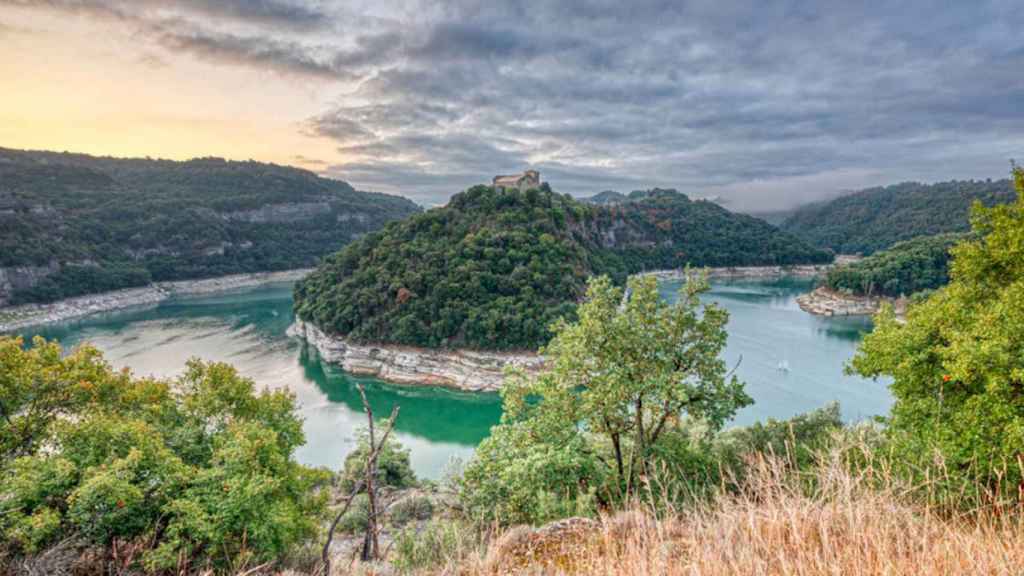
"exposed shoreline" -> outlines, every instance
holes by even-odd
[[[282,271],[241,274],[201,279],[154,283],[147,286],[81,296],[46,304],[30,304],[0,308],[0,334],[13,332],[27,327],[81,318],[95,314],[139,306],[152,306],[174,296],[196,295],[223,292],[281,282],[291,282],[301,279],[311,272],[310,268]]]
[[[463,349],[432,349],[407,346],[351,343],[340,337],[328,335],[312,324],[296,319],[287,332],[289,336],[297,338],[316,348],[323,361],[337,365],[350,374],[375,377],[391,383],[410,385],[441,386],[466,391],[498,391],[503,384],[505,366],[519,366],[531,373],[542,368],[543,357],[533,353],[492,352]]]
[[[872,316],[880,310],[883,304],[892,304],[898,317],[906,313],[907,298],[898,299],[889,297],[879,297],[859,296],[837,292],[823,286],[817,288],[810,292],[797,297],[796,300],[801,309],[812,314],[826,316]]]
[[[788,277],[811,278],[819,276],[835,265],[841,263],[838,256],[836,262],[827,264],[818,264],[775,266],[716,267],[698,268],[690,268],[690,274],[699,274],[706,270],[708,279],[755,279]],[[686,278],[687,270],[679,269],[640,272],[638,276],[653,276],[660,280],[681,280]]]
[[[297,338],[314,347],[324,361],[337,365],[347,372],[355,375],[372,376],[392,383],[410,385],[436,385],[467,391],[498,391],[503,383],[505,365],[518,365],[530,372],[540,370],[545,359],[537,354],[493,352],[459,349],[434,349],[382,344],[354,344],[341,337],[327,334],[312,324],[297,319],[288,330],[288,335]],[[692,269],[691,273],[706,270],[709,278],[748,279],[790,277],[813,278],[823,273],[835,264],[815,265],[732,267]],[[662,280],[686,279],[686,270],[660,270],[641,273]]]
[[[468,391],[497,391],[502,386],[505,365],[519,365],[530,371],[539,370],[544,359],[536,354],[481,351],[464,349],[438,350],[405,346],[352,344],[339,337],[327,335],[316,327],[297,319],[288,331],[288,335],[302,340],[316,348],[324,361],[337,365],[350,374],[371,376],[393,383],[411,385],[433,385]],[[297,281],[310,273],[313,269],[299,269],[290,271],[243,274],[203,279],[155,283],[149,286],[78,297],[47,304],[0,308],[0,333],[10,333],[28,326],[64,321],[131,307],[155,305],[171,297],[225,292],[272,283]],[[690,273],[706,271],[710,279],[756,279],[790,277],[811,278],[821,275],[845,257],[839,257],[835,263],[808,265],[693,268]],[[878,305],[877,299],[858,299],[852,296],[853,304],[847,304],[836,295],[825,297],[817,290],[797,298],[801,308],[810,313],[828,315],[873,314]],[[641,273],[662,280],[680,280],[686,277],[685,270],[657,270]]]

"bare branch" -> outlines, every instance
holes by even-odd
[[[329,551],[337,525],[349,509],[356,495],[366,486],[371,503],[371,512],[367,535],[369,536],[376,519],[372,489],[372,482],[368,485],[367,481],[376,471],[376,462],[389,437],[399,413],[400,407],[396,405],[385,423],[384,432],[379,442],[375,442],[375,432],[371,409],[362,385],[357,385],[369,420],[370,432],[369,454],[366,463],[368,475],[357,482],[347,499],[343,508],[333,521],[328,531],[327,538],[322,550],[322,559],[323,574],[326,576],[330,574],[330,556]],[[364,555],[368,551],[364,545]],[[376,547],[371,551],[376,553]]]

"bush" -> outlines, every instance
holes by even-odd
[[[398,489],[413,487],[417,485],[417,479],[411,467],[410,452],[391,436],[378,455],[377,463],[378,475],[375,481],[377,487],[388,487]],[[347,455],[339,477],[339,486],[344,494],[349,494],[355,487],[357,482],[365,478],[366,472],[366,461],[369,455],[369,439],[368,432],[364,429],[358,433],[357,448]]]
[[[401,526],[415,520],[426,520],[432,517],[434,509],[431,499],[427,496],[420,494],[416,494],[403,498],[396,502],[388,509],[388,513],[391,523],[396,526]]]
[[[364,532],[368,526],[369,518],[369,497],[365,494],[357,494],[354,498],[348,510],[341,520],[338,525],[338,530],[344,533],[354,534]]]
[[[472,552],[481,548],[480,533],[471,527],[454,520],[436,520],[429,523],[422,529],[408,528],[399,532],[395,537],[392,564],[401,573],[414,573],[446,566],[455,566]]]
[[[467,515],[479,524],[498,522],[504,524],[536,524],[574,514],[592,515],[595,511],[594,491],[604,483],[597,462],[588,450],[582,437],[576,437],[561,445],[527,442],[522,430],[501,426],[493,428],[492,435],[479,444],[473,459],[466,468],[460,485],[460,497]]]
[[[833,435],[843,429],[839,406],[834,402],[825,407],[784,420],[770,419],[747,426],[724,431],[716,440],[716,450],[720,459],[735,471],[739,471],[744,455],[763,454],[783,459],[798,469],[804,469],[814,465],[817,453],[826,448]]]
[[[20,340],[0,338],[0,366],[3,370],[0,405],[13,411],[17,433],[7,429],[0,438],[5,448],[0,485],[0,530],[10,554],[30,554],[67,537],[108,550],[124,542],[140,549],[140,562],[152,570],[175,568],[186,562],[227,569],[252,560],[266,561],[281,556],[318,532],[326,497],[313,489],[328,479],[328,474],[298,465],[292,457],[303,438],[292,395],[282,391],[255,393],[252,381],[241,377],[228,365],[190,361],[183,376],[174,381],[132,378],[127,372],[113,371],[96,351],[85,347],[64,358],[57,346],[37,340],[33,349],[22,349]]]

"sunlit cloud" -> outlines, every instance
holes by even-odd
[[[695,195],[722,195],[740,209],[767,209],[806,201],[844,189],[911,179],[935,180],[1005,175],[1008,158],[1024,156],[1024,39],[1012,25],[1017,10],[1007,2],[954,3],[918,0],[891,4],[800,0],[763,4],[733,1],[555,2],[457,0],[440,4],[413,1],[337,3],[294,0],[227,1],[0,0],[0,23],[8,9],[25,29],[54,16],[120,33],[138,63],[180,75],[179,90],[225,100],[210,105],[232,110],[233,123],[265,124],[266,142],[242,144],[243,149],[351,181],[356,187],[401,193],[431,205],[472,184],[489,181],[491,175],[535,166],[557,190],[579,194],[657,186],[674,187]],[[118,71],[112,60],[109,74],[93,81],[114,82],[133,70]],[[25,110],[25,119],[47,114],[47,110]],[[216,90],[202,84],[214,69]],[[40,50],[54,38],[38,34]]]

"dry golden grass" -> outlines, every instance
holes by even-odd
[[[607,518],[586,537],[557,538],[553,541],[532,540],[542,554],[524,552],[523,543],[531,541],[520,528],[493,542],[488,553],[455,561],[435,573],[473,576],[497,574],[560,574],[637,576],[714,575],[948,575],[1024,575],[1024,525],[1017,514],[949,518],[905,500],[906,491],[889,481],[880,488],[873,470],[855,477],[836,459],[820,464],[811,483],[795,477],[778,460],[764,459],[755,464],[743,494],[720,497],[715,502],[671,514],[659,521],[640,509]]]

